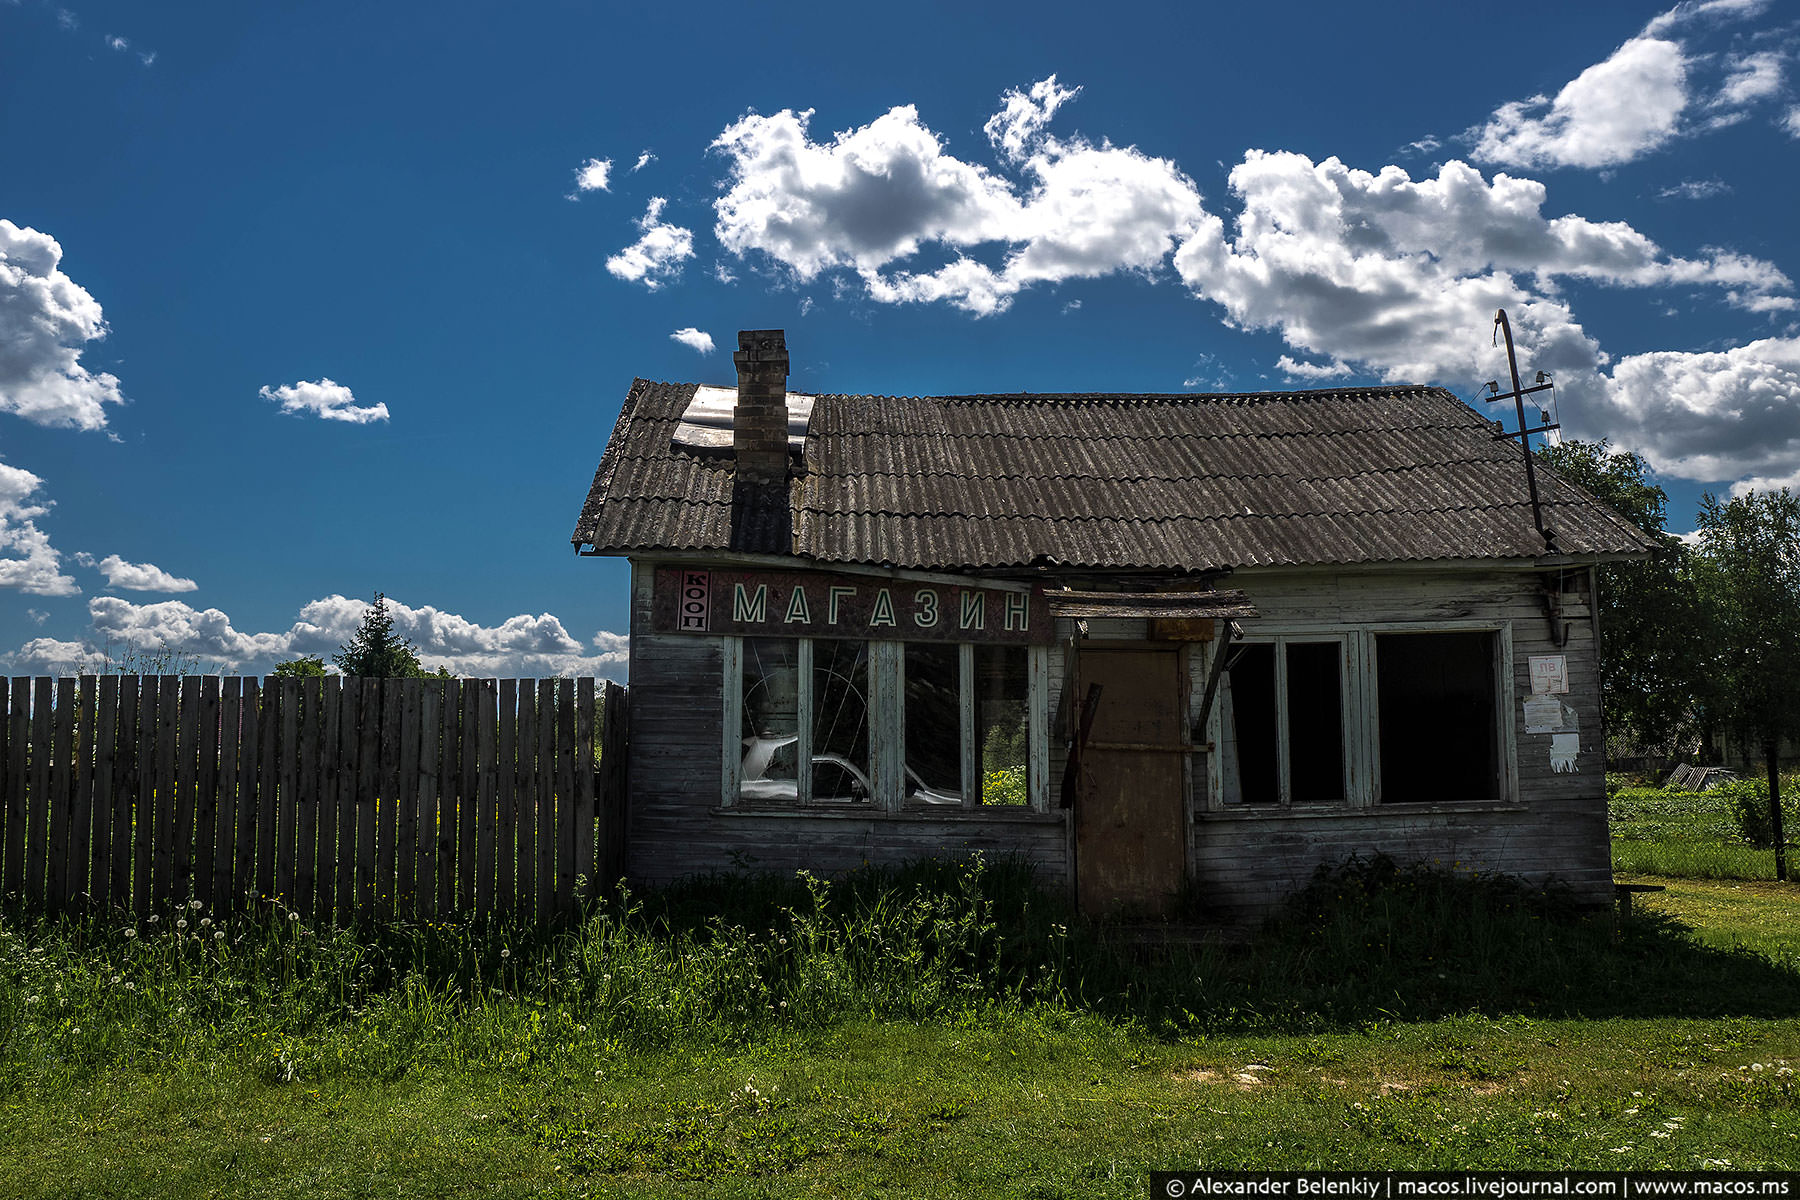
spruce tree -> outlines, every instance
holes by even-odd
[[[377,591],[358,631],[333,657],[333,661],[345,675],[371,677],[421,677],[425,674],[413,643],[395,633],[383,593]]]

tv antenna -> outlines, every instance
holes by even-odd
[[[1512,388],[1510,392],[1501,392],[1497,380],[1484,385],[1492,400],[1514,399],[1519,427],[1516,432],[1501,432],[1494,435],[1498,439],[1519,438],[1522,446],[1533,518],[1537,532],[1543,538],[1547,552],[1561,553],[1555,542],[1555,531],[1545,524],[1542,504],[1535,475],[1534,461],[1529,439],[1531,435],[1560,429],[1560,422],[1552,422],[1542,408],[1538,410],[1544,423],[1534,428],[1527,426],[1523,397],[1554,388],[1554,382],[1546,372],[1537,371],[1535,385],[1527,388],[1522,385],[1509,323],[1504,308],[1496,311],[1495,327],[1504,340]]]

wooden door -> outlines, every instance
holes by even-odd
[[[1141,644],[1111,649],[1089,641],[1079,648],[1080,695],[1097,683],[1103,691],[1083,752],[1075,812],[1077,890],[1080,909],[1091,914],[1131,906],[1161,912],[1183,885],[1186,860],[1184,758],[1189,749],[1183,711],[1184,690],[1180,647]]]

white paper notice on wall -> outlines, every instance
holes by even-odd
[[[1557,733],[1552,735],[1549,757],[1553,772],[1566,772],[1573,773],[1578,771],[1577,760],[1579,753],[1579,742],[1577,733]]]
[[[1566,655],[1550,655],[1546,656],[1529,656],[1528,660],[1532,694],[1536,695],[1565,694],[1569,692]]]
[[[1575,728],[1575,713],[1553,696],[1533,696],[1523,702],[1526,733],[1554,733]]]

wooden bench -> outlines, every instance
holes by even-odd
[[[1658,893],[1666,890],[1664,885],[1629,883],[1615,883],[1614,888],[1620,916],[1629,918],[1632,914],[1633,898],[1636,894]]]

